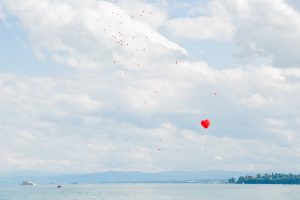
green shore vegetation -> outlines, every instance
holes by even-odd
[[[228,183],[245,184],[300,184],[300,175],[290,174],[278,173],[274,173],[270,174],[266,173],[267,174],[258,174],[255,176],[240,176],[237,180],[234,178],[232,178],[228,179]]]

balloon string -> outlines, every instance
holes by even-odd
[[[206,143],[207,137],[207,128],[206,130],[205,128],[203,137],[202,150],[201,148],[202,151],[205,150]]]

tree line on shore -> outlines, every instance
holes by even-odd
[[[237,180],[234,178],[233,177],[228,180],[228,183],[245,184],[300,184],[300,175],[279,173],[274,173],[270,174],[266,173],[267,174],[258,174],[255,176],[240,176]]]

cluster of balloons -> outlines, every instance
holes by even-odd
[[[123,47],[127,46],[131,46],[130,45],[128,41],[127,42],[125,36],[126,34],[121,32],[117,32],[111,36],[114,38],[116,43],[117,44]],[[208,119],[205,119],[200,121],[200,124],[205,130],[209,128],[211,123],[212,122]],[[108,0],[114,4],[118,3],[118,0]],[[145,15],[145,10],[141,10],[141,12],[139,16],[143,16],[144,13]],[[112,14],[119,16],[119,13],[116,13],[112,12]],[[176,61],[176,65],[180,64],[179,61]],[[156,149],[159,151],[162,149],[159,147]],[[135,53],[131,52],[131,56],[134,56],[134,54]],[[114,64],[117,64],[117,62],[118,61],[114,60]],[[219,94],[215,92],[216,93],[212,93],[216,96]],[[149,11],[149,14],[152,15],[152,11]],[[136,49],[136,51],[143,50],[141,49]],[[147,50],[144,47],[143,52]],[[136,38],[132,37],[131,40],[133,40]],[[147,102],[145,99],[144,103],[147,104]],[[131,18],[134,18],[134,15],[132,15]],[[140,67],[140,64],[137,64],[138,67]],[[156,89],[156,94],[158,94],[158,92]],[[122,24],[122,21],[120,21],[120,24]],[[148,38],[148,36],[144,36],[147,38]],[[100,19],[96,20],[99,21],[100,21]],[[106,29],[103,30],[106,31]],[[121,110],[121,108],[118,109]],[[159,141],[162,142],[162,140]]]

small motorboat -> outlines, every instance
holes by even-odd
[[[24,181],[20,184],[23,186],[35,186],[35,184],[33,182],[29,181]]]

